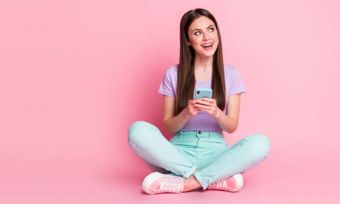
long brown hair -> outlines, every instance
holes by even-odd
[[[225,83],[223,58],[222,49],[222,45],[220,33],[217,23],[214,17],[210,12],[206,10],[201,8],[196,9],[187,11],[181,18],[180,27],[180,57],[178,71],[177,84],[175,104],[175,110],[174,114],[176,115],[182,111],[187,105],[187,102],[192,98],[196,82],[194,74],[195,51],[192,46],[189,46],[187,42],[189,41],[188,31],[189,27],[194,20],[202,16],[204,16],[208,18],[214,22],[218,33],[219,43],[213,57],[213,61],[212,80],[211,85],[213,92],[213,98],[215,98],[217,102],[217,106],[222,110],[226,109],[225,108],[226,102],[226,91]]]

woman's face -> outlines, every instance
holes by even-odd
[[[214,54],[217,48],[219,42],[217,29],[213,21],[208,18],[204,16],[201,16],[193,21],[189,27],[188,32],[189,40],[188,44],[192,46],[196,53],[196,55],[198,55],[201,57],[212,57]]]

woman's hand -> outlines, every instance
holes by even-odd
[[[198,112],[202,111],[197,107],[195,107],[196,102],[197,104],[196,100],[192,100],[194,99],[190,100],[189,100],[187,104],[187,107],[185,109],[186,114],[190,117],[195,116]]]
[[[208,113],[213,117],[216,119],[218,119],[223,113],[217,105],[216,100],[217,99],[202,98],[200,99],[193,100],[195,101],[194,107],[199,110],[202,111],[204,111]]]

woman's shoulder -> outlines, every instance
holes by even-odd
[[[175,65],[172,65],[166,69],[165,74],[166,75],[171,78],[177,78],[178,68],[178,64],[173,64]]]
[[[176,64],[172,65],[166,69],[166,72],[169,73],[177,73],[178,71],[179,64]]]
[[[225,63],[224,68],[225,73],[230,73],[238,69],[232,64],[226,64]]]
[[[231,78],[236,75],[239,75],[239,71],[237,67],[235,65],[231,64],[225,64],[224,67],[224,72],[225,78]]]

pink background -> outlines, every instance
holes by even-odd
[[[178,202],[204,203],[208,201],[216,201],[238,203],[321,203],[339,203],[339,164],[340,152],[339,144],[340,86],[340,2],[335,0],[237,1],[204,1],[200,0],[182,1],[104,1],[74,1],[14,0],[0,1],[0,203],[110,203],[129,201],[143,203]],[[127,144],[127,128],[135,120],[145,120],[158,126],[164,132],[161,121],[162,115],[162,97],[157,92],[161,78],[168,67],[178,62],[179,52],[179,22],[183,12],[196,7],[207,8],[216,16],[221,30],[225,61],[238,67],[247,88],[247,93],[243,95],[239,127],[235,134],[225,136],[232,143],[252,133],[261,132],[267,134],[272,143],[271,155],[260,165],[245,173],[246,187],[239,193],[234,194],[223,192],[195,192],[178,195],[147,196],[141,193],[141,182],[144,176],[150,172],[146,165],[134,154]]]

